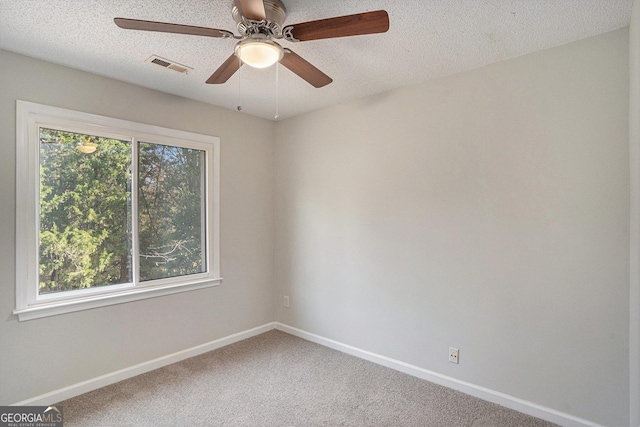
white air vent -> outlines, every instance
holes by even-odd
[[[191,70],[193,70],[193,68],[182,65],[170,60],[156,56],[157,55],[153,55],[144,62],[147,62],[166,68],[185,74],[187,74]]]

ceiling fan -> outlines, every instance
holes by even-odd
[[[297,42],[386,32],[390,26],[387,11],[381,10],[312,21],[282,27],[286,17],[286,9],[281,0],[233,0],[232,15],[237,24],[238,36],[229,31],[218,29],[169,23],[122,18],[114,18],[118,28],[204,36],[209,37],[239,39],[234,52],[207,80],[207,84],[223,84],[244,64],[258,68],[266,68],[278,62],[315,87],[320,88],[332,82],[331,78],[291,50],[280,45],[275,40],[283,39],[292,42]]]

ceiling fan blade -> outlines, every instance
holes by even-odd
[[[239,9],[245,17],[251,20],[260,21],[266,19],[266,14],[264,6],[263,0],[238,0]]]
[[[209,78],[206,82],[208,84],[221,84],[226,82],[242,65],[242,63],[238,57],[233,53]]]
[[[285,49],[285,53],[283,57],[280,61],[281,64],[315,87],[319,88],[327,85],[333,81],[330,77],[325,74],[307,61],[289,49]]]
[[[233,37],[233,33],[225,30],[203,27],[191,26],[178,24],[149,21],[124,18],[114,18],[114,21],[117,26],[124,29],[161,32],[181,34],[196,35],[211,37]]]
[[[374,11],[319,20],[290,25],[283,27],[283,33],[286,40],[293,41],[303,41],[332,38],[350,36],[380,33],[386,32],[389,28],[389,20],[388,13],[384,10]]]

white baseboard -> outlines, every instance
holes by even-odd
[[[158,358],[75,384],[16,403],[12,406],[29,406],[50,405],[105,386],[154,370],[240,341],[269,331],[275,328],[275,322],[271,322],[264,325],[231,335],[200,345]]]
[[[336,341],[325,338],[275,321],[275,328],[282,331],[307,340],[380,365],[426,380],[505,407],[551,422],[564,426],[584,426],[599,427],[596,423],[580,418],[490,389],[450,377],[400,361],[364,350]]]
[[[251,337],[276,329],[342,352],[432,382],[526,414],[564,426],[583,426],[600,427],[596,423],[480,386],[459,380],[400,361],[364,350],[277,322],[272,322],[203,344],[126,368],[12,404],[16,406],[50,405],[141,374],[199,355]]]

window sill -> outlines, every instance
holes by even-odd
[[[23,321],[90,309],[140,300],[211,287],[219,285],[222,281],[222,278],[215,278],[185,283],[165,285],[145,288],[133,289],[128,289],[123,291],[97,295],[86,297],[48,303],[44,303],[21,309],[14,310],[13,314],[18,316],[19,321]]]

